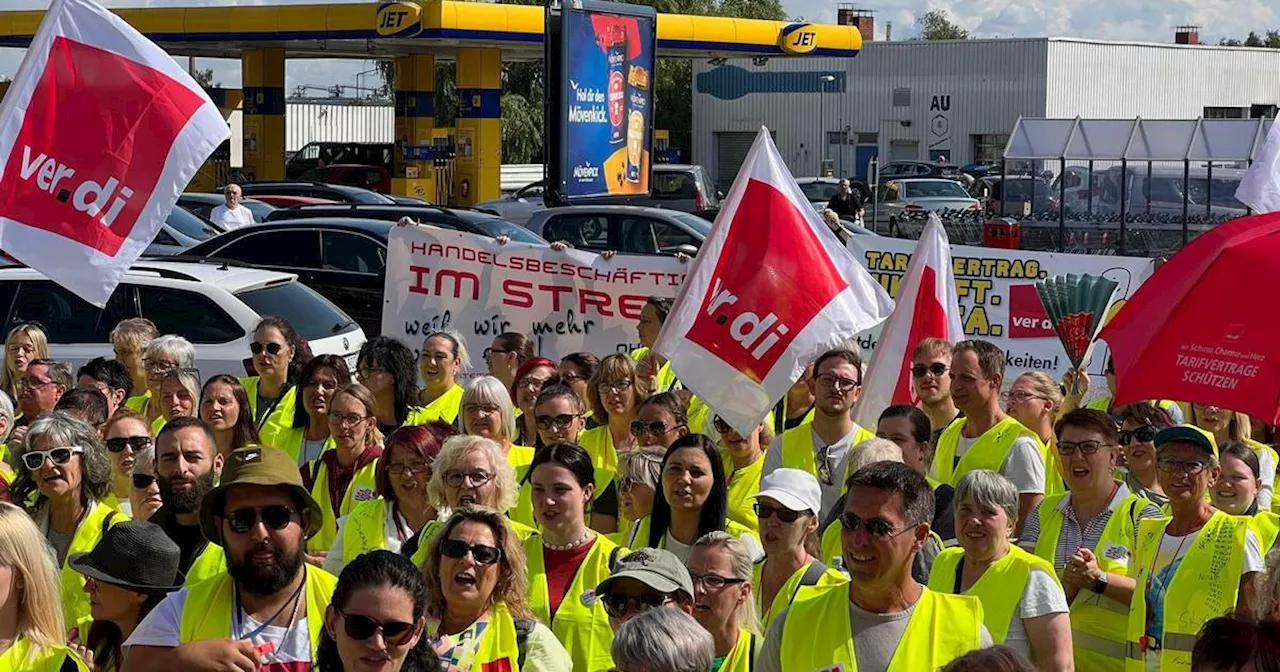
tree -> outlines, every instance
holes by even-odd
[[[1262,35],[1255,31],[1250,31],[1243,41],[1238,38],[1224,38],[1220,40],[1218,44],[1222,46],[1226,46],[1280,49],[1280,30],[1268,30]]]
[[[927,12],[917,17],[916,24],[920,29],[919,39],[928,41],[949,40],[965,40],[970,39],[970,33],[952,20],[948,12],[944,9],[939,8]]]
[[[220,83],[215,83],[213,77],[213,68],[196,69],[190,74],[200,86],[207,89],[220,87]]]

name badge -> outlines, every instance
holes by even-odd
[[[376,498],[376,491],[368,488],[356,488],[353,493],[353,501],[370,501]]]
[[[598,598],[594,590],[592,589],[588,589],[583,591],[580,598],[583,605],[589,607],[593,605],[597,602]]]

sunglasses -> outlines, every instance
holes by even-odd
[[[72,456],[85,453],[83,447],[61,447],[43,451],[29,451],[23,454],[22,461],[29,471],[34,471],[41,468],[47,459],[54,465],[65,465],[70,461]]]
[[[148,488],[157,481],[156,476],[145,474],[133,474],[131,477],[132,485],[135,489],[144,490]]]
[[[919,364],[911,366],[911,372],[913,377],[920,378],[924,377],[928,373],[936,377],[940,377],[949,370],[946,364],[936,363],[928,365]]]
[[[664,434],[671,430],[679,429],[684,424],[678,424],[668,428],[665,422],[661,421],[644,422],[637,420],[630,423],[630,434],[638,436],[642,435],[655,436]]]
[[[908,526],[900,530],[894,530],[893,526],[886,521],[879,519],[872,519],[864,520],[853,514],[845,512],[840,515],[839,520],[845,531],[854,532],[860,529],[864,529],[871,535],[882,540],[887,540],[913,528],[915,526]]]
[[[799,519],[803,512],[794,511],[783,507],[774,507],[756,502],[753,507],[758,519],[762,521],[776,515],[782,521],[786,523],[792,523]]]
[[[238,534],[244,534],[250,531],[260,521],[269,529],[278,531],[283,529],[293,522],[296,512],[293,508],[283,505],[270,505],[262,508],[248,508],[238,509],[227,513],[226,519],[231,530]]]
[[[411,623],[392,621],[384,623],[363,615],[350,614],[334,609],[343,619],[344,631],[347,636],[355,640],[364,641],[370,638],[376,633],[380,632],[386,644],[392,646],[402,646],[411,638],[415,630],[415,625]]]
[[[1149,443],[1153,441],[1157,431],[1155,427],[1149,425],[1130,430],[1120,430],[1117,435],[1119,445],[1126,447],[1135,440],[1140,443]]]
[[[673,597],[669,594],[656,592],[635,596],[625,596],[610,594],[604,596],[601,601],[607,614],[614,618],[621,618],[632,611],[645,612],[655,608],[659,608],[672,601]]]
[[[105,440],[105,445],[108,451],[115,453],[123,452],[127,448],[131,448],[134,452],[138,452],[152,444],[152,439],[148,436],[134,436],[132,437],[122,437],[110,438]]]
[[[540,415],[535,417],[535,423],[538,430],[545,431],[560,431],[569,427],[573,421],[580,417],[580,414],[562,414],[554,416]]]
[[[276,355],[280,353],[283,347],[281,344],[272,342],[270,343],[260,343],[255,341],[250,343],[251,354],[258,355],[262,354],[264,350],[271,355]]]
[[[469,545],[461,540],[447,539],[441,542],[440,549],[444,556],[454,559],[463,559],[469,554],[476,563],[482,565],[490,565],[496,563],[502,555],[502,551],[495,547],[484,545]]]

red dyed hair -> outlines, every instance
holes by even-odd
[[[554,371],[558,370],[556,361],[541,357],[534,357],[527,360],[517,369],[512,387],[509,391],[513,405],[517,405],[517,397],[516,390],[521,380],[531,371],[536,368],[543,367],[549,367]]]
[[[441,450],[443,440],[454,433],[451,427],[438,422],[420,426],[403,426],[393,431],[385,440],[384,456],[379,460],[375,473],[376,492],[388,501],[395,501],[395,494],[390,482],[388,467],[392,452],[398,448],[405,448],[415,453],[430,466]]]

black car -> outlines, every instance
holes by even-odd
[[[182,208],[205,219],[210,220],[213,209],[225,203],[223,194],[210,193],[186,192],[178,197],[177,205]],[[276,209],[275,207],[263,202],[252,199],[244,199],[241,204],[250,210],[255,221],[260,222],[264,221],[268,214]]]
[[[961,180],[962,172],[958,166],[929,161],[893,161],[884,164],[880,167],[878,179],[880,185],[892,180],[908,178],[936,178]]]
[[[326,199],[343,203],[357,203],[394,205],[397,201],[392,198],[367,189],[350,186],[304,181],[259,181],[240,184],[244,197],[249,198],[257,195],[272,196],[299,196]]]
[[[324,217],[373,219],[393,223],[406,216],[424,224],[491,237],[505,236],[516,242],[547,245],[547,241],[519,225],[484,211],[426,205],[407,205],[317,204],[297,206],[276,210],[267,218],[267,222],[273,222]]]

